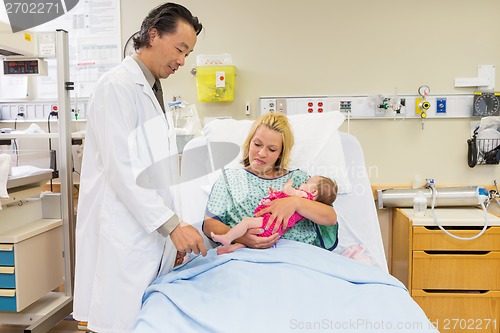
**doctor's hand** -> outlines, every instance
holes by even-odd
[[[285,232],[288,228],[288,221],[297,209],[299,205],[301,199],[294,197],[290,197],[286,198],[282,198],[267,202],[263,202],[263,204],[269,206],[262,209],[255,214],[256,217],[260,217],[267,213],[271,214],[265,227],[265,228],[269,228],[274,220],[276,220],[276,222],[272,232],[274,235],[281,227]]]
[[[279,234],[277,233],[272,235],[268,237],[263,237],[257,236],[264,231],[260,228],[249,228],[243,236],[235,240],[235,242],[243,244],[250,248],[260,249],[264,249],[272,247],[279,239]]]
[[[204,243],[201,235],[197,229],[190,225],[182,221],[170,234],[171,239],[178,252],[185,253],[189,253],[200,254],[200,253],[204,256],[208,253]]]

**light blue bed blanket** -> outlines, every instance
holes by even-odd
[[[175,333],[204,332],[230,333],[329,332],[437,332],[418,305],[412,300],[404,286],[398,280],[374,267],[366,265],[314,246],[287,240],[280,240],[275,247],[266,250],[242,249],[231,254],[219,255],[211,249],[206,257],[198,256],[168,274],[157,279],[146,291],[142,308],[133,333],[152,333],[171,332]]]

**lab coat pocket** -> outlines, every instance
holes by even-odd
[[[162,246],[160,244],[164,238],[157,232],[148,233],[141,224],[141,223],[134,218],[127,207],[122,202],[113,202],[106,211],[104,215],[109,215],[103,219],[102,231],[105,238],[124,250],[132,248],[143,250],[149,249],[155,246]]]

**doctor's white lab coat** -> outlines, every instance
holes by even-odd
[[[128,57],[118,67],[107,73],[99,80],[94,94],[89,102],[88,119],[82,166],[76,233],[76,253],[74,311],[73,315],[77,320],[89,322],[89,329],[100,332],[127,332],[133,324],[140,308],[143,292],[158,274],[162,260],[167,270],[172,267],[176,251],[169,238],[163,237],[155,230],[174,215],[174,198],[172,187],[178,175],[178,162],[174,126],[170,115],[165,116],[140,68],[132,58]]]

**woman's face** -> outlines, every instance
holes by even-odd
[[[270,129],[266,126],[259,126],[250,142],[249,151],[249,164],[248,169],[261,176],[269,175],[270,176],[274,175],[274,169],[276,161],[280,157],[282,149],[282,137],[280,132]]]

